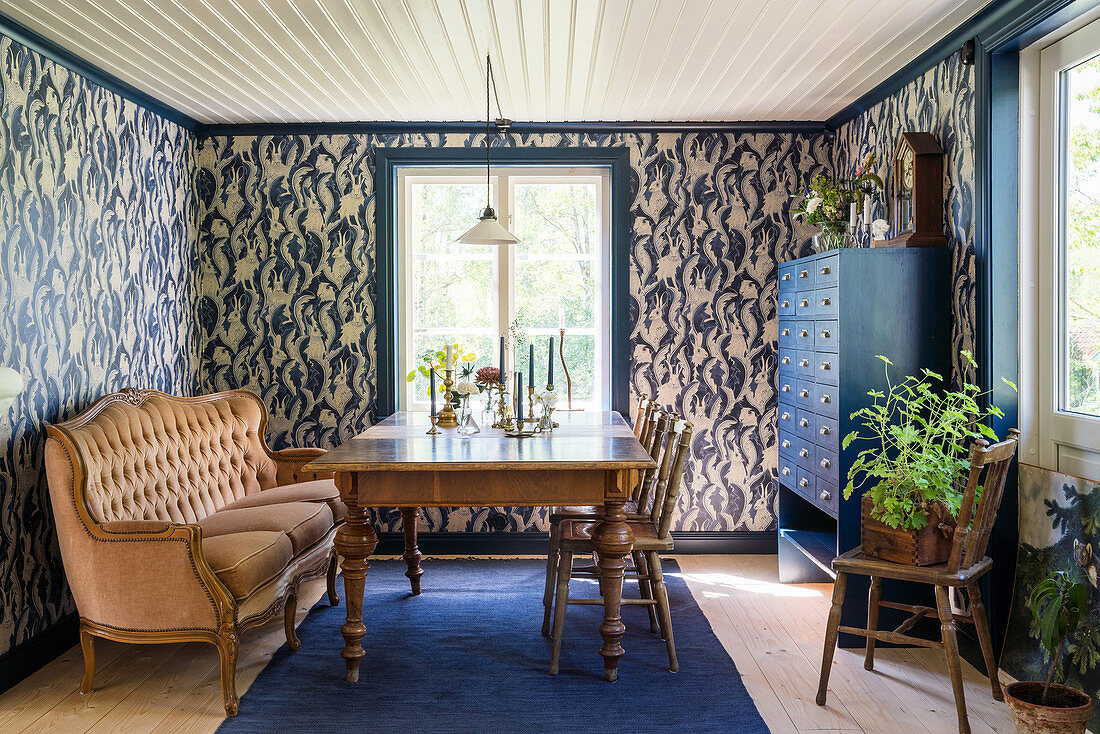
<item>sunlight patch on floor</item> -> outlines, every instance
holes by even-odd
[[[822,592],[802,585],[780,583],[745,577],[727,573],[684,573],[683,577],[692,583],[707,587],[702,591],[706,597],[728,597],[732,595],[722,590],[737,591],[779,597],[823,597]]]

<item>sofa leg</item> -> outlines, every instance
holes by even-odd
[[[339,561],[337,552],[334,549],[330,557],[327,575],[327,593],[330,606],[337,606],[340,601],[336,581],[339,568]]]
[[[235,635],[231,633],[229,637],[219,637],[217,644],[220,660],[221,679],[224,707],[227,716],[232,717],[237,715],[239,700],[236,692],[235,683],[236,666],[238,651],[238,641]]]
[[[82,694],[90,693],[93,689],[93,684],[95,668],[94,636],[81,624],[80,633],[80,641],[85,665],[84,670],[84,675],[80,686],[80,690]]]
[[[297,600],[295,594],[288,594],[287,598],[284,604],[284,623],[285,631],[288,647],[291,652],[297,652],[300,648],[300,640],[296,637],[295,624],[296,610]]]

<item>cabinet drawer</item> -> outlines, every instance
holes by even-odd
[[[796,430],[797,422],[797,409],[792,405],[780,403],[778,411],[777,424],[779,432],[792,436],[799,435]]]
[[[815,464],[815,455],[818,448],[807,439],[798,439],[798,443],[795,444],[795,453],[793,459],[796,464],[801,468],[813,471]]]
[[[838,422],[836,418],[815,414],[813,437],[812,441],[821,446],[835,451],[839,451],[840,441]]]
[[[833,517],[837,516],[839,509],[839,504],[840,494],[836,486],[819,476],[814,483],[814,494],[811,500],[815,505],[824,510]]]
[[[838,283],[838,273],[839,255],[835,255],[821,259],[816,262],[815,273],[815,286],[820,287]]]
[[[780,403],[785,402],[791,404],[795,404],[795,399],[800,388],[799,381],[795,379],[789,374],[780,373],[778,381],[779,385],[779,391],[778,395]]]
[[[813,318],[817,312],[815,304],[815,291],[801,291],[794,294],[793,302],[794,306],[794,314],[800,318]]]
[[[781,484],[793,490],[796,486],[797,478],[797,467],[790,458],[781,455],[779,461],[779,479]]]
[[[827,321],[815,321],[815,346],[817,350],[834,351],[838,351],[839,340],[838,339],[838,328],[839,322],[834,320]]]
[[[779,293],[782,294],[789,292],[793,292],[795,288],[795,264],[786,264],[779,267]]]
[[[789,459],[794,456],[795,446],[799,439],[791,432],[780,428],[778,433],[779,439],[779,450],[780,456]]]
[[[835,317],[839,315],[838,292],[838,287],[834,286],[826,289],[818,288],[814,293],[814,313],[819,317]],[[798,303],[802,303],[804,293],[797,293]]]
[[[794,275],[795,287],[799,290],[801,290],[815,287],[815,278],[816,268],[814,263],[805,262],[801,263],[795,263]]]
[[[811,381],[815,380],[815,353],[811,351],[796,350],[795,358],[793,363],[794,367],[794,374],[801,379],[807,379]]]
[[[839,486],[839,462],[838,453],[834,450],[820,446],[816,446],[814,452],[814,462],[813,469],[818,476],[826,479],[834,486]]]
[[[816,414],[837,418],[839,415],[839,405],[837,385],[825,383],[821,383],[813,385],[813,395],[812,409]],[[796,401],[797,405],[804,407],[802,403]]]
[[[798,374],[797,365],[809,358],[813,358],[813,353],[809,353],[801,350],[797,350],[792,348],[781,346],[779,352],[779,358],[778,373],[781,375],[790,375],[794,376]]]
[[[822,353],[815,353],[813,364],[814,367],[812,379],[820,383],[828,383],[834,385],[839,384],[839,361],[837,353],[824,352]],[[801,359],[798,363],[799,367],[796,371],[800,375],[805,375],[804,369]]]
[[[784,319],[780,319],[779,324],[779,342],[781,347],[793,346],[796,332],[797,324],[794,320]]]
[[[781,291],[778,296],[777,310],[780,317],[787,316],[795,316],[795,295],[794,291],[786,292]]]
[[[816,481],[816,477],[810,471],[796,467],[796,474],[795,485],[791,488],[803,497],[812,501],[815,499],[814,490]]]
[[[814,404],[816,389],[816,385],[810,382],[799,380],[794,387],[794,403],[796,407],[812,411],[815,409]]]
[[[813,349],[815,345],[815,321],[804,320],[795,322],[795,327],[793,331],[796,347],[802,349]]]
[[[794,416],[794,432],[797,437],[808,440],[812,442],[815,422],[816,421],[815,414],[809,411],[798,409]]]

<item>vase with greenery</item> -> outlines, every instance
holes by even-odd
[[[928,369],[894,384],[890,377],[891,360],[879,355],[884,364],[886,391],[868,391],[872,403],[850,414],[862,427],[849,433],[841,442],[844,449],[857,442],[866,447],[857,454],[849,469],[844,494],[845,500],[861,489],[870,500],[871,516],[891,528],[917,532],[928,526],[930,514],[939,517],[957,517],[966,487],[969,446],[973,440],[983,437],[996,442],[996,434],[983,421],[990,416],[1003,417],[1002,411],[992,404],[984,408],[980,402],[991,393],[965,381],[960,390],[940,389],[944,377]],[[962,351],[964,367],[973,368],[976,364],[969,351]],[[1013,383],[1003,379],[1005,385],[1015,390]]]
[[[1027,605],[1032,614],[1037,635],[1044,650],[1044,659],[1051,661],[1045,681],[1021,681],[1010,684],[1005,689],[1006,701],[1016,722],[1017,730],[1021,734],[1079,734],[1084,731],[1094,707],[1092,698],[1079,690],[1054,681],[1059,674],[1066,650],[1067,644],[1071,644],[1083,614],[1087,613],[1087,588],[1083,579],[1071,577],[1066,571],[1055,571],[1036,584],[1029,595]]]
[[[821,227],[821,232],[814,236],[815,250],[822,251],[854,246],[855,240],[849,231],[851,205],[857,204],[861,195],[873,195],[883,187],[882,179],[870,169],[877,159],[873,150],[857,168],[855,176],[849,178],[820,175],[814,177],[805,191],[800,204],[792,213],[792,217],[803,218],[810,224]]]
[[[414,382],[418,377],[429,378],[431,370],[435,370],[437,378],[437,393],[442,395],[443,388],[442,381],[444,377],[443,371],[446,359],[446,344],[438,349],[426,349],[417,356],[417,366],[408,372],[406,378],[407,382]],[[460,343],[451,344],[455,383],[464,380],[473,380],[477,370],[475,363],[477,359],[477,354]],[[452,390],[452,404],[457,407],[459,403],[458,394]]]

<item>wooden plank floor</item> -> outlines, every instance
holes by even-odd
[[[823,633],[831,590],[829,584],[787,585],[777,583],[776,556],[681,556],[676,558],[696,599],[728,653],[734,658],[745,684],[771,730],[777,734],[845,732],[901,734],[957,731],[951,691],[941,653],[935,650],[878,650],[875,672],[864,672],[862,652],[837,650],[826,708],[814,704]],[[77,690],[83,666],[79,645],[0,696],[0,732],[62,732],[74,734],[81,732],[200,734],[214,731],[223,719],[216,652],[212,646],[194,643],[157,646],[125,645],[98,640],[96,690],[84,697]],[[963,673],[973,733],[1014,732],[1006,707],[992,699],[985,677],[967,664]],[[239,658],[237,683],[243,695],[276,650],[285,642],[280,620],[245,634]],[[324,594],[323,578],[303,588],[299,617]]]

